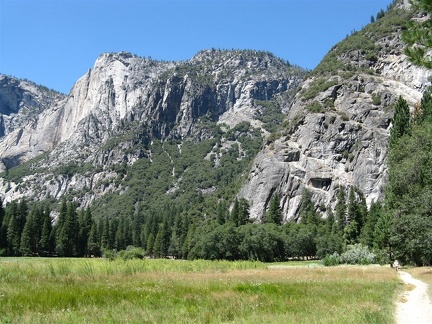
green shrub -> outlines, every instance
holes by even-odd
[[[302,95],[304,100],[308,100],[314,98],[320,93],[325,91],[331,87],[338,84],[338,80],[331,80],[327,81],[323,78],[319,78],[310,83],[309,87],[307,89],[302,91]]]
[[[322,263],[323,261],[324,266],[333,266],[341,264],[357,264],[364,265],[371,264],[377,262],[377,256],[369,250],[368,246],[363,245],[359,242],[358,244],[348,245],[345,251],[340,255],[336,252],[331,255],[327,255],[323,258]]]
[[[378,106],[381,104],[381,95],[379,94],[372,94],[373,105]]]
[[[307,110],[311,112],[312,113],[321,113],[325,112],[325,110],[318,101],[314,101],[306,106]]]
[[[327,108],[334,108],[334,101],[330,98],[326,98],[323,103],[325,104],[323,105]]]
[[[370,252],[368,246],[365,246],[360,243],[356,244],[348,245],[346,251],[340,255],[340,262],[344,264],[370,264],[376,262],[376,257],[374,253]]]
[[[127,250],[122,250],[117,253],[117,256],[124,260],[137,259],[143,259],[145,254],[144,250],[141,248],[136,247],[132,246],[129,246],[125,249]]]
[[[102,252],[102,257],[107,259],[111,261],[112,261],[116,258],[116,254],[114,250],[108,249],[103,249]]]
[[[324,266],[335,266],[340,264],[340,257],[338,253],[336,252],[335,252],[331,255],[326,255],[323,259],[322,261]]]

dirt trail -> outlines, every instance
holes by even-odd
[[[396,306],[396,323],[401,324],[428,324],[432,323],[432,305],[427,292],[428,288],[427,284],[419,280],[415,279],[408,273],[399,271],[399,275],[405,284],[409,286],[407,291],[406,291],[400,296]]]

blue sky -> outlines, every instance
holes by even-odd
[[[188,60],[199,50],[212,48],[231,49],[252,49],[269,51],[290,62],[312,70],[332,46],[341,40],[353,30],[360,30],[381,9],[386,9],[392,0],[157,0],[0,0],[0,73],[28,79],[51,88],[68,93],[74,82],[91,68],[100,53],[125,51],[142,56],[160,60]]]

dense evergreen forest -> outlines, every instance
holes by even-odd
[[[78,211],[76,205],[63,199],[57,221],[52,227],[49,209],[34,203],[30,209],[25,200],[8,204],[5,210],[1,209],[2,226],[0,246],[3,255],[20,255],[97,256],[127,249],[132,246],[142,248],[143,254],[152,257],[170,257],[190,259],[211,259],[280,261],[308,256],[321,258],[333,252],[341,252],[344,246],[360,242],[368,243],[374,241],[374,222],[377,217],[369,217],[363,195],[353,187],[346,198],[346,188],[340,188],[339,200],[335,216],[330,212],[328,217],[324,220],[311,201],[311,193],[306,190],[303,195],[299,221],[282,224],[282,216],[279,207],[279,198],[274,196],[269,210],[261,223],[253,223],[249,221],[248,202],[244,199],[236,200],[230,213],[226,204],[218,204],[212,215],[191,215],[187,210],[169,204],[162,209],[141,216],[94,220],[89,209]],[[375,215],[380,205],[374,205],[371,215]]]
[[[368,209],[362,192],[356,188],[339,187],[336,208],[313,205],[311,192],[304,190],[297,219],[283,224],[278,195],[273,196],[268,210],[259,222],[249,219],[249,204],[248,200],[232,198],[236,188],[232,188],[218,200],[205,201],[198,195],[193,195],[180,203],[164,202],[151,208],[125,207],[123,215],[112,215],[107,211],[105,217],[92,217],[92,208],[80,209],[72,199],[64,198],[58,211],[51,211],[52,204],[26,201],[13,201],[0,209],[0,256],[102,256],[167,257],[187,259],[210,259],[280,261],[306,257],[323,259],[328,265],[347,261],[346,252],[356,252],[355,262],[361,263],[376,262],[386,263],[398,258],[403,264],[432,265],[432,98],[430,89],[425,92],[421,101],[415,107],[414,113],[410,113],[407,102],[401,96],[394,106],[395,113],[389,141],[388,160],[388,181],[383,201],[373,202]],[[428,20],[409,24],[403,35],[407,45],[406,53],[415,64],[431,69],[431,61],[427,54],[432,46],[430,32],[432,22]],[[432,14],[432,5],[430,0],[417,1],[418,9]],[[258,150],[259,144],[252,141],[248,144],[252,153]],[[220,181],[233,181],[222,173],[216,175]],[[236,164],[237,156],[222,162]]]

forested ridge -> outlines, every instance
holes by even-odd
[[[13,201],[0,209],[0,255],[21,256],[88,256],[157,257],[167,257],[187,259],[210,259],[280,261],[306,257],[323,259],[325,264],[387,262],[397,259],[404,263],[432,265],[432,107],[431,90],[427,89],[411,114],[403,95],[393,106],[394,112],[388,150],[388,180],[383,201],[374,201],[368,209],[363,193],[357,188],[339,186],[336,207],[313,204],[311,194],[306,188],[303,192],[299,212],[295,220],[283,223],[279,195],[273,194],[267,211],[259,221],[249,218],[249,200],[235,198],[239,182],[245,169],[261,146],[259,132],[245,122],[226,132],[214,123],[204,121],[203,126],[215,136],[199,143],[191,141],[181,145],[182,158],[170,159],[181,150],[175,141],[152,144],[153,159],[160,162],[150,165],[148,159],[142,159],[131,167],[120,165],[115,167],[127,174],[125,184],[133,189],[121,195],[108,195],[90,208],[81,208],[74,200],[73,192],[64,197],[57,211],[53,202]],[[430,30],[431,0],[421,0],[414,3],[414,9],[422,11],[430,18],[420,22],[410,22],[402,35],[407,45],[406,53],[414,64],[430,69],[430,50],[432,46]],[[172,196],[165,195],[173,188],[171,169],[173,174],[178,170],[184,171],[181,190],[172,190]],[[214,166],[211,176],[220,184],[214,188],[205,182],[207,165]],[[220,159],[221,144],[227,141],[236,141],[242,145],[233,145]],[[148,194],[150,187],[160,194],[161,200],[155,203]],[[107,207],[114,203],[121,207],[120,213],[114,213]],[[217,148],[210,157],[203,154],[213,147]],[[206,191],[218,190],[210,197],[201,194]],[[168,171],[157,166],[172,164]],[[380,12],[376,19],[381,19],[386,13]],[[193,171],[185,172],[193,165]],[[54,223],[51,215],[57,215]]]

